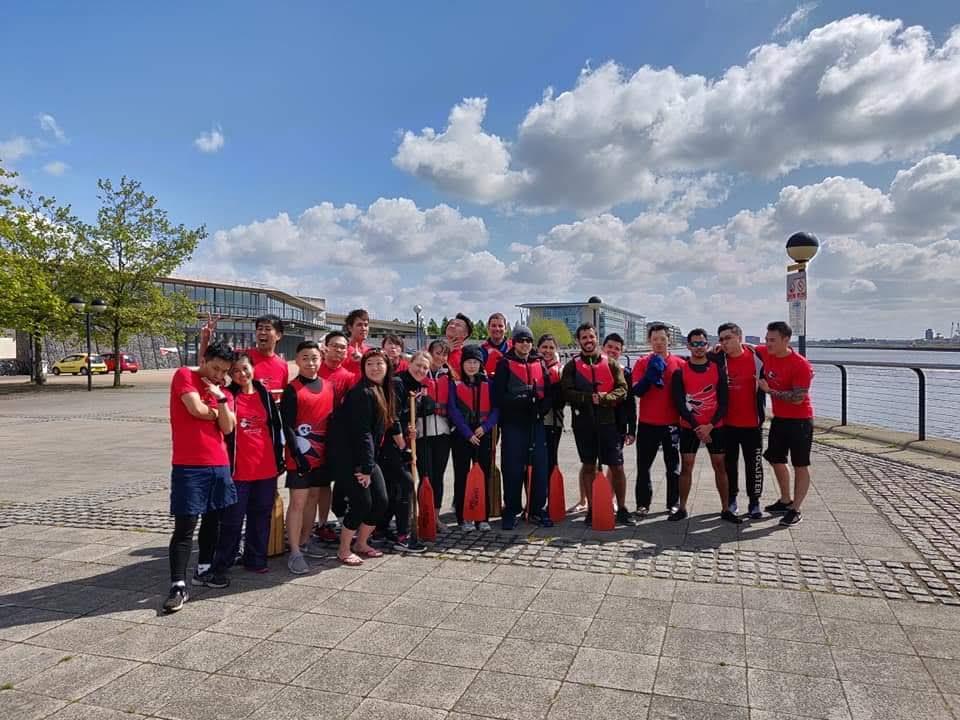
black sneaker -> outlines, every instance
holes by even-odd
[[[760,508],[759,501],[751,501],[748,508],[748,515],[750,519],[762,519],[763,514]]]
[[[782,526],[792,526],[797,525],[802,522],[803,518],[801,512],[791,509],[784,514],[779,523]]]
[[[173,613],[178,611],[182,608],[184,604],[189,598],[185,585],[173,585],[171,588],[167,598],[163,604],[163,610],[167,613]]]
[[[784,503],[778,499],[777,501],[765,507],[765,509],[768,513],[775,514],[783,514],[791,510],[792,510],[792,503]]]
[[[211,570],[208,569],[202,573],[195,571],[191,579],[191,584],[194,586],[208,586],[208,581],[212,579],[213,576]]]
[[[634,513],[634,516],[638,519],[642,519],[646,517],[648,513],[648,508],[640,506]]]
[[[425,552],[426,546],[421,543],[415,538],[408,535],[399,535],[393,546],[394,551],[416,554]]]
[[[584,521],[584,525],[588,527],[592,527],[592,511],[588,509],[585,515]]]
[[[539,513],[534,513],[530,516],[533,523],[544,528],[550,528],[555,525],[546,512],[541,512]]]
[[[721,519],[734,524],[742,524],[742,519],[738,515],[728,509],[723,511],[720,515]]]
[[[616,523],[628,526],[635,526],[636,522],[626,508],[619,508],[616,513]]]
[[[209,577],[205,578],[205,586],[212,588],[221,589],[229,587],[230,583],[230,579],[224,572],[213,573],[212,571],[207,573]]]
[[[501,518],[501,526],[502,530],[507,531],[511,531],[515,529],[516,525],[516,520],[515,516],[511,513],[504,513]]]
[[[680,521],[687,518],[688,516],[686,509],[678,507],[671,512],[668,516],[668,521]]]

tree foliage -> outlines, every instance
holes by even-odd
[[[434,318],[430,318],[427,324],[426,328],[426,332],[428,337],[436,337],[440,335],[441,331],[439,326]]]
[[[562,320],[550,319],[536,319],[530,322],[530,328],[535,340],[544,334],[552,334],[556,339],[558,346],[563,347],[573,344],[573,338],[570,331]]]
[[[199,241],[207,235],[204,226],[193,229],[171,223],[166,212],[158,207],[156,198],[143,192],[140,182],[124,177],[116,188],[109,179],[98,181],[100,207],[95,225],[76,223],[77,237],[92,261],[85,265],[85,283],[90,294],[106,301],[108,308],[100,321],[105,328],[114,352],[120,354],[122,345],[132,336],[141,333],[171,336],[180,334],[183,325],[196,317],[196,306],[185,296],[179,294],[165,295],[157,284],[159,279],[170,274],[191,257]],[[114,377],[114,386],[120,385],[121,370],[118,362]]]
[[[485,323],[482,319],[478,319],[474,325],[472,335],[471,333],[471,338],[475,339],[484,340],[488,338],[488,331]]]

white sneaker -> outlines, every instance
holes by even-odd
[[[476,524],[471,521],[466,521],[459,526],[461,531],[461,532],[468,533],[476,531]]]
[[[483,532],[488,532],[492,530],[491,525],[487,522],[482,520],[477,527],[478,531]]]

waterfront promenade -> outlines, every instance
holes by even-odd
[[[659,512],[635,527],[602,534],[583,529],[582,515],[549,530],[442,535],[426,557],[389,556],[354,570],[316,561],[311,575],[293,578],[277,557],[264,577],[236,572],[230,589],[195,591],[183,611],[170,617],[157,613],[167,587],[169,429],[166,408],[169,371],[124,378],[134,389],[0,394],[0,694],[0,718],[69,720],[128,718],[338,718],[553,720],[607,718],[960,718],[960,464],[948,459],[916,458],[825,434],[815,446],[813,485],[800,526],[782,529],[772,517],[734,527],[720,522],[705,454],[699,458],[688,521],[668,524]],[[569,434],[560,448],[569,502],[574,498],[576,456]],[[664,506],[657,460],[655,511]],[[627,466],[630,497],[635,467],[629,452]],[[764,502],[774,499],[769,467]]]

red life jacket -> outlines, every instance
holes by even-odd
[[[575,359],[575,386],[580,392],[597,393],[610,393],[615,387],[615,381],[612,371],[610,370],[608,358],[601,354],[597,362],[589,365],[580,354]]]
[[[559,361],[555,361],[552,365],[547,365],[547,372],[552,385],[558,385],[560,384],[562,368]]]
[[[447,413],[447,407],[451,378],[449,374],[443,373],[435,377],[428,375],[422,382],[428,396],[433,399],[436,405],[435,414],[446,417]]]
[[[296,377],[288,385],[296,391],[297,403],[297,413],[294,429],[298,448],[305,457],[311,469],[322,466],[326,458],[326,439],[328,422],[335,405],[335,397],[332,383],[319,379],[319,390],[315,391],[306,386]],[[289,445],[285,448],[286,466],[289,471],[297,471],[297,466]]]
[[[539,358],[533,362],[524,362],[508,357],[507,364],[510,371],[510,376],[507,383],[507,396],[515,398],[527,393],[531,385],[538,401],[545,397],[544,372],[544,364]]]
[[[487,358],[484,366],[485,372],[488,378],[492,378],[494,376],[497,366],[505,351],[508,351],[512,346],[511,341],[507,340],[504,341],[505,350],[501,350],[497,345],[493,345],[488,339],[481,345],[481,349]]]
[[[469,427],[474,429],[486,421],[491,411],[490,392],[490,381],[484,381],[470,386],[464,382],[455,382],[455,389],[457,406],[464,417]]]
[[[718,407],[717,387],[720,380],[719,368],[715,362],[709,361],[707,369],[703,372],[698,372],[692,369],[689,362],[683,364],[682,373],[686,407],[694,417],[698,426],[710,422]],[[680,423],[682,427],[690,428],[690,424],[681,417]],[[722,426],[722,419],[715,426]]]

